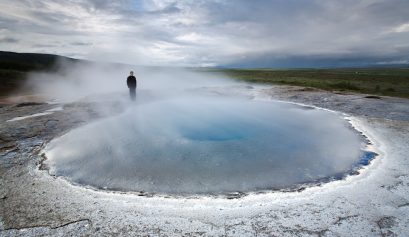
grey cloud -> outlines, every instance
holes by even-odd
[[[14,26],[18,24],[18,21],[16,19],[12,19],[8,17],[2,16],[0,14],[0,29],[4,29],[13,30],[16,28]]]
[[[87,55],[79,46],[86,46],[93,42],[92,50],[98,51],[98,55],[106,53],[110,60],[118,61],[142,58],[144,62],[155,64],[204,65],[272,65],[283,64],[304,65],[309,59],[314,66],[328,59],[333,64],[344,65],[349,59],[351,63],[371,63],[379,61],[408,61],[409,49],[409,32],[394,32],[395,28],[409,24],[409,2],[405,0],[342,0],[273,0],[199,0],[195,1],[169,0],[118,1],[98,0],[77,1],[71,0],[17,1],[5,0],[3,6],[12,5],[19,9],[19,15],[6,12],[0,16],[0,27],[13,32],[18,41],[28,37],[32,42],[23,50],[30,51],[33,47],[43,44],[42,50],[49,48],[65,55]],[[53,39],[64,42],[59,46],[48,45]],[[20,18],[22,12],[27,18]]]
[[[51,48],[58,47],[58,45],[54,44],[33,44],[35,45],[31,45],[35,48]]]
[[[378,23],[383,24],[387,23],[388,24],[398,24],[409,20],[409,1],[403,0],[394,0],[392,1],[388,1],[376,2],[372,4],[366,9],[365,8],[365,13]]]
[[[291,68],[295,67],[300,68],[316,68],[339,67],[365,67],[384,64],[384,65],[391,64],[407,64],[409,61],[408,55],[383,55],[353,54],[345,54],[341,55],[337,54],[331,55],[295,55],[279,56],[276,54],[267,53],[263,54],[256,54],[243,57],[239,56],[229,64],[223,66],[238,68],[245,67],[254,68],[258,67],[263,68],[271,67],[280,68]]]
[[[89,46],[94,45],[92,43],[84,42],[72,42],[69,44],[76,46]]]
[[[0,38],[0,43],[18,43],[19,41],[18,39],[10,37],[2,37],[4,38]]]

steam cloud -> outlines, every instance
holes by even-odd
[[[238,84],[220,75],[214,75],[209,76],[209,73],[199,73],[192,70],[188,70],[181,68],[138,67],[130,65],[97,63],[73,63],[65,61],[61,61],[57,64],[58,72],[38,73],[33,73],[29,75],[29,79],[25,86],[31,90],[48,99],[63,102],[70,102],[89,97],[106,94],[107,96],[112,98],[119,95],[125,96],[127,93],[126,78],[131,70],[135,71],[138,83],[138,91],[153,91],[163,96],[175,94],[190,89],[211,86],[216,86]]]

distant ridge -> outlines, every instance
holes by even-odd
[[[57,71],[59,66],[59,62],[66,62],[71,63],[82,62],[82,60],[75,59],[67,57],[50,54],[26,53],[18,53],[14,52],[0,51],[0,97],[5,96],[14,92],[17,88],[21,88],[24,83],[29,72],[36,71]]]
[[[14,52],[0,51],[0,69],[9,70],[23,71],[42,70],[48,70],[55,66],[56,62],[61,60],[75,62],[80,61],[80,60],[58,55],[49,54],[27,53],[18,53]]]

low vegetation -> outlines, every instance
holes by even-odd
[[[370,94],[392,96],[409,98],[409,67],[407,68],[361,68],[339,69],[289,69],[285,70],[269,69],[220,69],[212,71],[223,73],[238,80],[254,83],[262,83],[284,85],[290,85],[310,87],[333,91],[345,91]]]

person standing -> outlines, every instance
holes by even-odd
[[[131,99],[132,100],[134,101],[136,97],[137,80],[136,79],[134,75],[133,76],[134,72],[132,71],[130,71],[130,75],[127,78],[127,86],[128,86]]]

